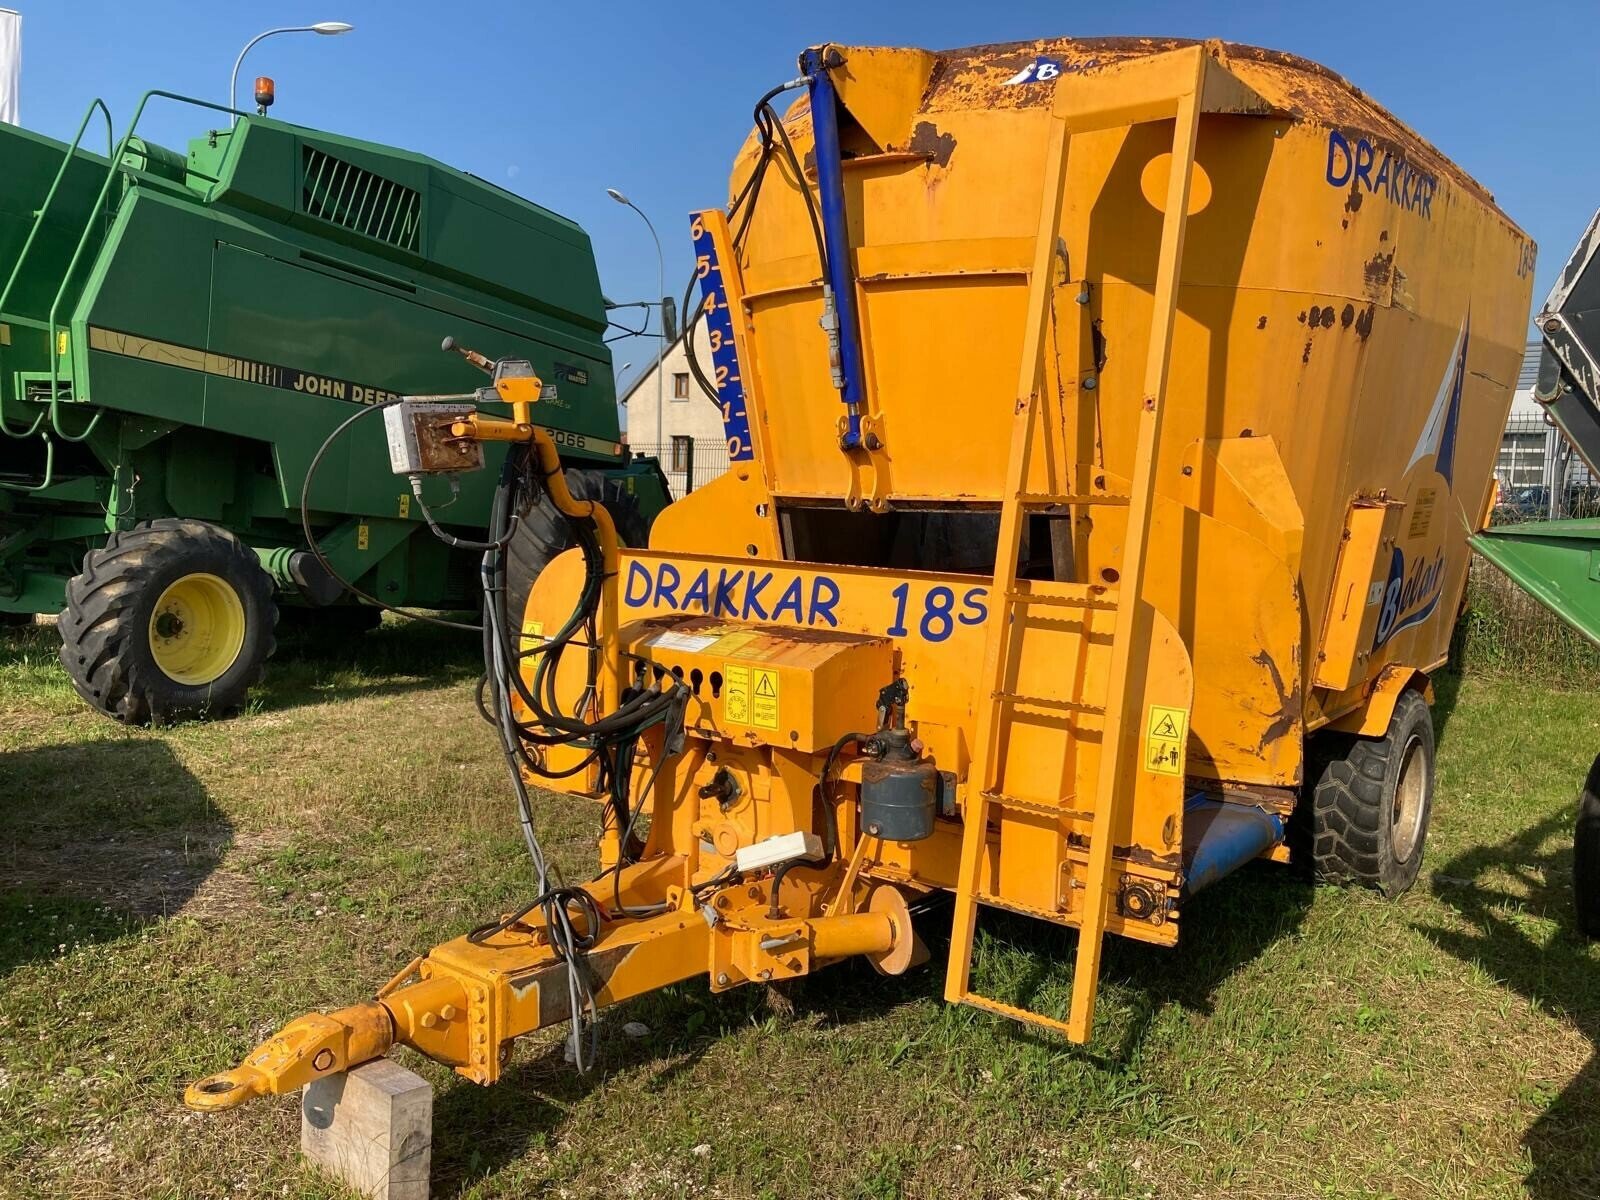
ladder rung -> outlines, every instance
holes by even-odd
[[[1018,591],[1010,591],[1005,594],[1006,600],[1013,603],[1076,608],[1104,611],[1114,611],[1117,607],[1117,601],[1082,596]]]
[[[1105,706],[1064,699],[1032,696],[995,690],[992,694],[992,699],[1001,703],[1043,708],[1094,715],[1102,715],[1105,711]]]
[[[1025,508],[1055,508],[1098,505],[1115,506],[1127,506],[1130,502],[1130,496],[1104,493],[1075,494],[1071,493],[1018,493],[1017,502]]]
[[[1047,802],[1027,800],[994,792],[983,792],[984,801],[1002,808],[1032,813],[1057,818],[1092,820],[1092,813],[1066,808],[1061,805]]]
[[[1072,1032],[1067,1023],[1052,1018],[979,995],[969,991],[962,998],[962,1002],[976,1008],[1023,1023],[1043,1027],[1072,1038]]]

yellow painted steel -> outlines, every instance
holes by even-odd
[[[202,686],[216,681],[234,664],[243,645],[245,633],[244,606],[233,586],[217,575],[201,571],[183,576],[169,584],[157,598],[149,620],[148,642],[154,663],[170,678],[183,685]]]
[[[720,274],[735,356],[719,383],[738,377],[748,424],[729,472],[663,512],[646,548],[607,548],[597,715],[671,676],[690,687],[680,754],[648,732],[633,770],[649,833],[634,863],[606,806],[593,895],[604,917],[584,961],[603,1005],[704,971],[715,989],[792,977],[853,953],[894,971],[914,960],[904,901],[936,890],[956,893],[946,996],[1083,1039],[1090,1035],[1102,932],[1173,945],[1185,913],[1185,803],[1198,794],[1287,817],[1304,779],[1305,737],[1321,727],[1380,734],[1398,697],[1443,661],[1467,571],[1465,531],[1483,521],[1500,431],[1521,357],[1534,250],[1478,183],[1367,97],[1315,63],[1258,48],[1158,39],[1058,40],[946,52],[833,46],[843,187],[864,370],[861,446],[841,446],[841,403],[829,369],[818,252],[802,190],[816,187],[811,111],[802,97],[781,117],[803,174],[774,159],[752,214],[696,213]],[[564,976],[535,911],[497,933],[438,946],[377,1001],[394,1037],[489,1083],[512,1037],[570,1018]],[[967,950],[984,905],[1080,929],[1076,982],[1067,1014],[1033,1013],[971,991]],[[880,728],[885,686],[900,680],[915,748],[941,773],[932,835],[908,842],[865,835],[860,810],[865,764],[841,737]],[[732,878],[736,853],[779,834],[838,835],[829,861]],[[573,611],[585,568],[569,551],[534,581],[522,628],[551,629]],[[221,1097],[283,1091],[304,1079],[303,1061],[279,1047]],[[601,781],[580,747],[536,750],[572,795],[601,796]],[[989,557],[960,558],[935,521],[983,518]],[[524,404],[513,422],[463,421],[458,437],[538,439]],[[554,684],[569,712],[585,694],[586,664],[567,655]],[[770,149],[752,134],[729,181],[736,198]],[[604,513],[567,494],[547,438],[537,443],[559,507]],[[355,1061],[316,1017],[294,1039]]]

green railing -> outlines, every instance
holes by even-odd
[[[112,146],[113,123],[107,107],[98,97],[89,107],[57,174],[0,296],[0,312],[4,311],[24,262],[35,241],[97,108],[106,120],[108,153],[105,179],[89,211],[82,232],[49,309],[46,325],[50,363],[50,382],[46,413],[40,413],[28,429],[20,432],[7,425],[0,413],[0,431],[13,438],[42,437],[46,447],[45,475],[42,483],[30,485],[0,481],[0,486],[13,491],[39,492],[53,483],[56,438],[66,442],[83,442],[93,433],[105,411],[97,410],[82,429],[71,434],[62,426],[60,404],[60,337],[63,331],[59,314],[95,232],[97,220],[110,220],[109,201],[113,184],[121,173],[131,171],[122,162],[150,100],[166,99],[229,115],[249,115],[242,110],[162,90],[152,90],[142,94],[126,133]],[[48,415],[49,429],[41,428]]]

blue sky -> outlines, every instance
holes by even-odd
[[[275,25],[344,19],[357,28],[343,37],[282,36],[258,45],[241,72],[243,96],[255,74],[271,74],[278,84],[277,116],[418,150],[501,184],[580,222],[593,236],[605,291],[616,300],[648,297],[656,291],[656,256],[642,221],[603,194],[619,187],[654,219],[668,254],[668,291],[681,293],[690,263],[685,213],[725,200],[728,165],[747,130],[751,103],[766,88],[793,75],[798,50],[818,41],[941,48],[1054,35],[1162,34],[1223,38],[1297,52],[1337,70],[1409,123],[1489,188],[1506,211],[1541,244],[1535,297],[1540,300],[1600,198],[1600,166],[1591,148],[1600,122],[1600,7],[1592,3],[1291,3],[1049,3],[1025,0],[986,4],[945,0],[812,0],[805,4],[579,3],[393,0],[315,0],[309,3],[203,3],[198,0],[0,0],[24,12],[23,124],[47,134],[69,137],[89,100],[98,93],[125,122],[142,90],[155,87],[221,100],[236,52],[253,34]],[[191,110],[170,107],[152,112],[142,131],[177,147],[208,124]],[[653,344],[618,342],[617,363],[633,360],[632,375],[650,360]]]

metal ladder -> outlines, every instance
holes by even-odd
[[[1199,119],[1202,111],[1261,112],[1265,104],[1218,63],[1212,47],[1195,47],[1113,68],[1097,79],[1078,78],[1056,85],[1017,391],[991,596],[999,600],[987,626],[976,743],[968,782],[945,999],[1058,1032],[1081,1044],[1090,1037],[1110,895],[1112,831],[1132,791],[1137,765],[1124,750],[1137,725],[1135,680],[1142,679],[1143,662],[1134,651],[1148,549],[1157,456]],[[1127,496],[1030,493],[1026,489],[1040,430],[1045,379],[1044,358],[1051,310],[1052,270],[1066,185],[1068,147],[1072,134],[1167,118],[1175,122],[1131,485]],[[980,995],[970,988],[971,956],[979,905],[990,905],[1068,923],[1066,914],[1039,913],[982,889],[989,821],[995,810],[1091,819],[1091,835],[1069,1016],[1066,1022]],[[1108,502],[1128,505],[1127,532],[1116,590],[1101,599],[1018,591],[1017,569],[1025,518],[1031,513]],[[1103,719],[1100,764],[1092,808],[1085,814],[1069,795],[1053,805],[1003,794],[999,752],[1018,706],[1099,715]],[[1105,698],[1018,695],[1010,686],[1012,647],[1030,604],[1109,609],[1115,614]]]

